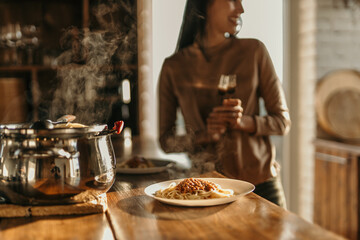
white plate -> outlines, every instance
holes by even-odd
[[[155,196],[155,191],[166,188],[173,182],[178,183],[184,179],[171,180],[154,184],[151,185],[145,188],[145,194],[161,202],[166,203],[171,205],[184,206],[210,206],[219,205],[232,202],[238,199],[238,198],[251,192],[255,189],[254,185],[248,182],[239,180],[224,178],[198,178],[203,179],[220,185],[224,189],[230,189],[234,190],[234,196],[226,198],[207,199],[199,200],[184,200],[172,199],[160,198]]]
[[[119,166],[121,164],[117,164],[116,172],[118,173],[129,174],[149,174],[162,172],[174,166],[176,162],[167,160],[159,159],[145,158],[150,161],[155,165],[154,167],[144,168],[123,168]]]

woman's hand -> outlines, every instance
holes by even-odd
[[[207,129],[208,133],[212,136],[214,140],[218,140],[222,134],[224,134],[227,129],[240,129],[243,109],[241,106],[241,99],[226,99],[223,101],[223,105],[214,108],[210,114],[207,120]]]

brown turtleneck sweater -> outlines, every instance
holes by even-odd
[[[258,184],[276,176],[279,170],[278,165],[275,161],[275,149],[270,140],[270,135],[282,135],[288,132],[290,125],[289,113],[281,83],[278,78],[267,50],[263,43],[254,39],[236,39],[232,38],[217,46],[205,49],[206,58],[196,43],[175,53],[164,61],[159,81],[159,139],[162,149],[166,152],[179,152],[183,151],[197,153],[204,151],[207,157],[211,156],[219,161],[219,170],[229,177],[248,181],[254,184]],[[221,74],[237,74],[237,84],[235,92],[231,97],[240,99],[244,110],[243,114],[255,117],[256,132],[251,134],[237,130],[228,131],[216,145],[210,144],[201,148],[194,146],[193,137],[206,133],[206,119],[214,107],[220,105],[221,98],[218,94],[218,82]],[[177,107],[181,109],[187,131],[187,136],[176,136],[175,129]],[[260,117],[259,112],[260,108],[259,103],[261,97],[264,101],[267,114]]]

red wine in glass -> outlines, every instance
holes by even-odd
[[[225,96],[227,92],[228,88],[228,80],[227,75],[221,75],[219,80],[218,89],[218,93],[221,97],[221,101],[220,104],[222,104],[223,100],[223,99]]]

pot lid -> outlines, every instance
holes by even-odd
[[[64,128],[42,129],[34,129],[30,128],[31,124],[29,123],[25,123],[23,124],[10,124],[0,125],[0,135],[7,137],[22,137],[26,138],[43,137],[54,137],[61,138],[76,137],[89,136],[94,135],[102,131],[107,128],[106,124],[93,125],[85,127],[79,128]]]

